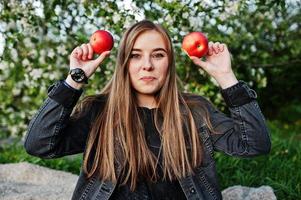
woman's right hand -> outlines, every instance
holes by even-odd
[[[70,70],[76,68],[80,68],[84,71],[87,78],[91,77],[95,72],[100,64],[102,63],[105,58],[109,56],[110,52],[111,51],[106,51],[100,54],[97,58],[93,59],[93,56],[94,52],[92,48],[91,44],[87,43],[88,44],[83,44],[74,48],[70,56]],[[79,89],[84,85],[79,83],[74,82],[69,74],[66,80],[66,81],[66,82],[73,87],[77,89]]]
[[[100,54],[97,58],[93,59],[93,55],[94,53],[91,44],[87,43],[88,44],[82,44],[82,45],[75,48],[72,52],[70,56],[70,70],[76,68],[81,68],[85,73],[88,78],[91,77],[98,67],[102,62],[110,53],[110,51],[107,51]]]

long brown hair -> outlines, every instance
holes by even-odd
[[[163,179],[180,179],[193,172],[193,168],[200,165],[202,158],[202,152],[201,144],[191,109],[192,105],[188,104],[187,99],[179,91],[177,84],[177,78],[174,57],[174,53],[171,40],[167,32],[163,27],[148,20],[143,20],[133,25],[126,30],[120,43],[116,64],[116,69],[111,79],[102,90],[100,95],[89,96],[83,99],[76,109],[78,114],[79,113],[101,96],[106,96],[103,108],[99,113],[92,125],[89,135],[84,156],[83,170],[90,177],[96,174],[103,180],[107,180],[117,183],[117,179],[119,175],[115,170],[116,168],[123,169],[121,176],[123,180],[121,184],[125,184],[130,180],[131,190],[135,190],[138,175],[142,175],[153,181],[158,179],[156,171],[158,160],[150,150],[147,145],[145,137],[143,121],[138,112],[138,105],[134,90],[131,85],[128,69],[128,62],[135,40],[142,32],[150,30],[155,30],[162,35],[166,43],[169,61],[169,66],[165,82],[162,87],[156,94],[156,100],[159,109],[155,109],[154,116],[155,126],[160,134],[161,142],[160,152],[162,156]],[[209,122],[207,113],[205,109],[200,109],[202,115],[207,123]]]

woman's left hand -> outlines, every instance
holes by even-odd
[[[209,42],[208,46],[209,46],[207,55],[206,56],[206,61],[203,61],[197,57],[191,56],[190,58],[194,63],[195,64],[200,67],[204,70],[218,82],[218,83],[223,89],[231,86],[237,83],[238,81],[235,76],[232,70],[231,65],[231,61],[230,54],[226,45],[226,44],[221,43],[217,42],[213,43],[214,42]]]

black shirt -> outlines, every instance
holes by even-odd
[[[155,183],[150,182],[142,177],[139,178],[135,192],[130,191],[130,185],[117,185],[110,199],[114,200],[116,199],[120,200],[131,199],[142,199],[163,200],[179,200],[186,199],[185,195],[178,181],[178,180],[171,181],[169,180],[159,180]],[[159,134],[155,127],[154,118],[154,113],[157,108],[150,109],[145,107],[138,107],[139,114],[143,114],[143,118],[145,130],[145,134],[148,146],[153,153],[158,157],[161,142]],[[162,157],[160,155],[159,159],[158,174],[163,175],[161,165],[162,161]],[[143,197],[141,196],[147,194]]]

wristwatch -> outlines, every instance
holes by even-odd
[[[87,76],[86,76],[84,71],[80,68],[74,68],[76,69],[72,69],[69,71],[69,75],[70,74],[72,79],[76,82],[79,83],[83,83],[87,84],[88,83],[88,79]]]

